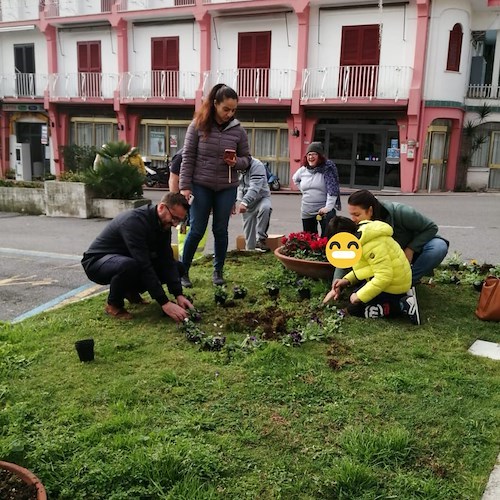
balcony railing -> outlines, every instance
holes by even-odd
[[[358,66],[351,66],[329,67],[303,70],[302,91],[301,96],[302,100],[315,99],[341,99],[345,101],[353,98],[370,99],[388,99],[395,100],[408,98],[412,74],[412,68],[405,66],[387,66],[362,65]]]
[[[0,98],[42,98],[47,87],[48,83],[48,75],[44,74],[28,73],[18,73],[14,74],[6,74],[0,75]]]
[[[203,91],[204,95],[208,95],[213,85],[220,83],[224,83],[233,88],[238,92],[239,98],[249,98],[253,99],[257,102],[262,98],[266,98],[278,100],[287,99],[291,99],[296,77],[296,71],[287,69],[247,68],[243,69],[232,69],[211,71],[204,74]]]
[[[118,12],[130,11],[134,11],[148,9],[157,9],[177,7],[192,6],[196,6],[196,0],[118,0],[116,1]]]
[[[114,0],[45,0],[45,14],[47,18],[77,16],[104,13],[110,13]]]
[[[2,1],[0,0],[0,22],[13,22],[39,19],[40,6],[40,0],[20,0]]]
[[[468,86],[466,98],[475,99],[498,99],[500,95],[500,89],[498,86],[494,87],[490,84],[482,85],[473,84]]]
[[[49,78],[49,95],[51,99],[71,99],[76,98],[84,100],[91,99],[112,99],[114,96],[114,91],[117,90],[119,81],[118,74],[96,73],[89,73],[59,73],[51,74]]]
[[[200,83],[200,73],[196,72],[182,71],[146,71],[144,72],[130,72],[122,75],[120,89],[120,97],[123,99],[142,99],[155,98],[166,99],[175,98],[184,100],[195,98],[195,93]]]

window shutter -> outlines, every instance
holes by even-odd
[[[454,71],[458,72],[460,67],[461,51],[463,35],[462,28],[460,24],[455,24],[453,28],[450,32],[448,52],[447,63],[446,69],[449,71]]]

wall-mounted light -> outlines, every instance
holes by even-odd
[[[55,128],[55,123],[56,122],[52,121],[50,123],[51,128]]]
[[[292,131],[289,133],[294,137],[298,137],[300,136],[300,132],[298,128],[296,127],[294,127]]]
[[[125,127],[122,123],[118,123],[117,126],[117,130],[122,131],[126,128]]]

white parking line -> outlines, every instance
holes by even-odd
[[[59,253],[37,251],[31,250],[26,250],[10,248],[0,248],[0,253],[7,254],[28,256],[39,257],[51,258],[55,259],[74,260],[80,261],[84,255],[61,254]]]
[[[440,228],[444,228],[461,229],[475,229],[475,226],[464,226],[446,225],[441,225],[437,226]]]

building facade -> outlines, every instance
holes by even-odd
[[[337,163],[342,187],[399,190],[403,192],[453,190],[464,178],[473,188],[500,187],[500,116],[498,112],[500,53],[494,54],[500,25],[498,0],[239,0],[23,0],[0,0],[0,175],[14,172],[18,179],[41,177],[48,172],[58,175],[65,169],[62,149],[70,144],[99,147],[110,140],[123,140],[140,148],[142,154],[159,163],[180,149],[193,114],[214,84],[222,82],[236,89],[240,98],[237,115],[249,134],[252,154],[269,164],[285,186],[295,189],[290,179],[301,164],[308,145],[313,140],[323,141],[327,155]],[[474,138],[473,147],[464,150],[464,129]]]

